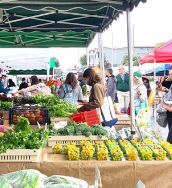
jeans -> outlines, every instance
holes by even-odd
[[[120,106],[122,112],[126,113],[129,105],[129,92],[125,92],[117,91],[117,95]]]
[[[171,143],[172,145],[172,118],[167,118],[168,125],[169,131],[167,139],[167,141]]]

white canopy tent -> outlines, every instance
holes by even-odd
[[[50,57],[49,56],[49,50],[45,49],[31,49],[24,48],[20,49],[0,49],[0,67],[6,70],[32,70],[36,69],[38,70],[43,69],[47,70],[47,69],[49,62]]]

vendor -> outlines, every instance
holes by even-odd
[[[85,70],[83,74],[83,77],[87,85],[91,86],[89,101],[90,102],[86,102],[82,104],[84,105],[78,109],[79,112],[86,111],[87,111],[101,107],[103,105],[105,94],[105,87],[101,80],[101,79],[94,69],[93,68],[89,68]]]
[[[15,93],[15,94],[20,93],[26,95],[30,95],[32,96],[36,94],[40,94],[47,95],[51,94],[51,92],[50,88],[43,83],[39,83],[39,80],[37,76],[33,75],[31,78],[31,86],[24,89],[20,90],[16,92]]]

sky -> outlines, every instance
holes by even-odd
[[[134,31],[134,46],[155,46],[155,44],[169,41],[172,37],[172,25],[171,23],[172,13],[171,9],[172,5],[172,0],[147,0],[147,3],[140,3],[137,8],[135,8],[131,13]],[[112,48],[127,47],[127,35],[126,16],[126,12],[118,18],[118,20],[113,22],[111,26],[103,34],[103,46]],[[62,69],[66,69],[70,66],[78,65],[80,56],[87,53],[85,48],[80,49],[78,48],[51,48],[49,51],[49,56],[54,56],[58,58],[60,62]],[[96,36],[95,38],[87,50],[93,49],[98,47],[98,41]],[[7,50],[0,49],[0,59],[2,54]],[[10,54],[10,50],[8,50],[9,55]],[[14,49],[11,50],[16,51]],[[113,38],[113,43],[112,41]]]
[[[155,46],[157,43],[166,42],[172,39],[172,25],[170,20],[172,17],[172,13],[171,9],[172,5],[172,0],[147,0],[147,3],[141,3],[131,12],[132,23],[134,30],[134,46]],[[103,46],[112,48],[127,47],[127,34],[126,15],[125,11],[118,19],[118,20],[113,22],[109,29],[103,33]],[[59,58],[60,62],[64,62],[73,64],[77,65],[79,60],[79,56],[80,56],[86,53],[86,49],[52,49],[52,53]],[[98,40],[96,36],[93,41],[90,45],[88,49],[93,49],[98,47]],[[113,38],[113,43],[112,41]]]

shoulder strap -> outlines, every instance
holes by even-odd
[[[142,83],[138,85],[135,89],[139,88],[142,84],[143,86],[143,83]]]

